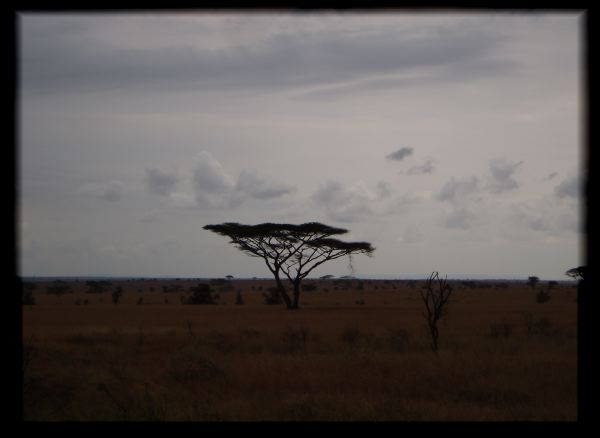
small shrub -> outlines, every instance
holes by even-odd
[[[237,305],[241,305],[245,304],[240,290],[238,290],[236,294],[236,298],[235,303]]]
[[[137,305],[142,305],[143,303],[143,297],[139,297],[137,301]]]
[[[546,335],[551,334],[551,323],[547,318],[543,318],[536,320],[530,312],[524,312],[523,316],[525,328],[528,335]]]
[[[198,286],[189,288],[193,295],[183,300],[183,304],[198,305],[212,305],[216,304],[219,299],[219,295],[213,292],[209,284],[198,284]]]
[[[360,300],[356,300],[355,303],[355,304],[359,305],[363,305],[365,304],[365,300],[363,299],[358,299]]]
[[[118,286],[113,290],[112,295],[112,301],[115,305],[118,304],[119,301],[123,294],[122,289],[120,286]]]

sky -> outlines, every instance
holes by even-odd
[[[227,12],[209,11],[195,13],[22,13],[19,17],[19,130],[17,186],[18,268],[22,276],[269,277],[265,263],[241,253],[224,238],[201,228],[205,225],[232,221],[247,224],[320,222],[349,230],[342,240],[370,242],[376,249],[372,257],[354,256],[351,271],[347,258],[325,263],[313,275],[423,277],[435,271],[450,278],[528,278],[567,280],[564,271],[585,263],[582,181],[586,171],[582,101],[582,13],[450,12]]]

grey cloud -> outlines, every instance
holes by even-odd
[[[122,199],[124,190],[124,185],[122,182],[113,180],[99,183],[90,183],[82,185],[78,190],[78,193],[90,196],[99,199],[109,201],[118,201]]]
[[[379,198],[385,198],[391,196],[391,189],[389,184],[385,181],[379,181],[376,186],[377,194]]]
[[[467,229],[471,228],[474,222],[475,218],[475,214],[469,210],[465,208],[456,208],[449,213],[446,217],[445,221],[445,225],[449,228],[458,229]]]
[[[334,34],[276,34],[257,43],[210,50],[189,45],[155,48],[127,47],[126,35],[121,46],[111,45],[87,35],[79,28],[74,31],[58,25],[44,33],[24,32],[22,38],[22,61],[23,83],[39,91],[94,90],[147,87],[183,90],[198,86],[225,89],[256,87],[271,88],[296,86],[337,84],[383,74],[408,73],[425,68],[441,68],[449,72],[477,71],[477,65],[489,55],[503,40],[499,36],[481,29],[464,29],[457,26],[440,34],[412,35],[410,39],[400,32],[374,32],[356,35],[346,33]]]
[[[312,196],[313,201],[319,206],[325,209],[329,217],[340,222],[353,222],[372,214],[373,213],[372,206],[377,197],[370,193],[360,184],[349,187],[345,187],[340,183],[336,181],[329,181],[320,187]]]
[[[549,174],[548,174],[545,179],[549,181],[554,179],[555,178],[559,175],[557,172],[553,172]]]
[[[255,172],[246,171],[242,171],[239,177],[236,185],[236,189],[249,195],[254,198],[263,200],[264,199],[277,198],[291,193],[295,191],[295,188],[281,183],[267,181],[258,176]]]
[[[409,156],[414,152],[413,148],[407,147],[403,147],[387,155],[386,158],[389,160],[400,161],[404,159],[405,157]]]
[[[428,159],[424,164],[416,166],[411,167],[406,173],[408,175],[418,175],[429,174],[433,173],[434,169],[434,160],[430,159]]]
[[[515,227],[545,233],[550,235],[554,235],[566,232],[584,232],[583,226],[583,222],[579,216],[579,211],[563,205],[558,205],[550,197],[543,198],[519,202],[511,205],[509,209],[509,215],[510,223]]]
[[[475,194],[480,190],[478,177],[473,176],[469,178],[457,179],[453,178],[445,184],[437,195],[437,199],[441,201],[447,201],[453,203],[460,203],[466,200],[471,195]]]
[[[513,175],[518,167],[523,163],[521,162],[514,163],[504,159],[496,159],[491,161],[489,165],[491,177],[487,188],[493,193],[500,193],[511,190],[517,189],[519,186],[518,182],[514,179]]]
[[[582,194],[582,189],[581,184],[579,178],[575,176],[571,176],[566,178],[560,183],[555,187],[554,192],[555,196],[559,198],[571,198],[575,199],[579,198]]]
[[[146,169],[146,179],[149,191],[154,194],[165,196],[167,196],[174,192],[179,179],[176,174],[160,170],[160,169],[153,168],[151,169]]]

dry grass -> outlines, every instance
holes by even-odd
[[[236,281],[231,292],[222,292],[220,306],[192,306],[179,304],[178,293],[162,293],[158,282],[153,293],[145,290],[149,284],[124,282],[122,303],[112,304],[109,292],[98,295],[84,293],[83,289],[65,296],[47,296],[43,287],[35,292],[36,305],[23,307],[23,334],[27,366],[25,371],[24,408],[25,420],[333,420],[576,420],[577,411],[577,316],[574,292],[570,287],[556,287],[548,303],[538,304],[529,287],[474,289],[456,288],[446,318],[441,321],[439,354],[431,353],[417,289],[398,283],[367,282],[363,290],[334,290],[331,282],[303,295],[298,312],[262,304],[262,294],[269,282]],[[234,305],[236,290],[241,289],[246,305]],[[74,305],[74,301],[88,299],[88,305]],[[143,295],[143,305],[136,304]]]

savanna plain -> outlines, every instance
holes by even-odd
[[[266,305],[264,295],[275,281],[230,279],[226,281],[170,280],[112,280],[104,292],[94,291],[86,281],[68,282],[69,292],[57,294],[46,292],[51,283],[37,283],[32,293],[33,304],[22,305],[23,365],[23,413],[25,421],[84,420],[234,421],[374,421],[387,420],[410,421],[573,421],[577,419],[577,287],[569,283],[555,284],[548,292],[550,299],[540,303],[535,297],[542,284],[534,290],[523,282],[479,281],[449,281],[454,289],[439,325],[439,350],[432,351],[428,329],[423,316],[424,305],[419,292],[425,282],[402,280],[306,280],[298,310],[287,310],[284,305]],[[218,297],[215,304],[189,305],[190,288],[205,282]],[[112,291],[121,287],[116,304]]]

